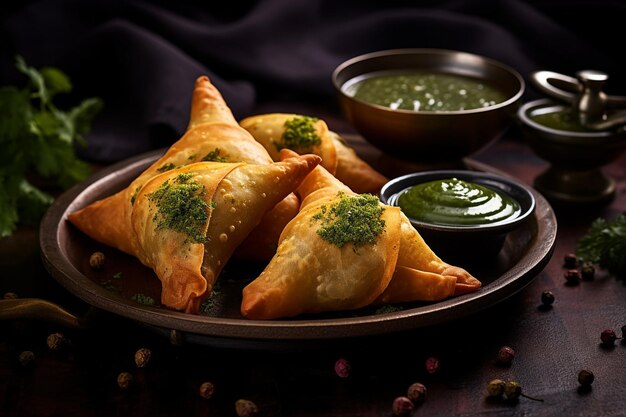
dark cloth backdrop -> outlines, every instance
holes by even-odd
[[[89,146],[81,152],[84,157],[101,162],[111,162],[172,143],[181,135],[187,124],[191,93],[195,78],[205,73],[217,85],[238,119],[260,111],[302,112],[340,115],[331,81],[331,73],[338,64],[353,56],[378,50],[409,47],[455,49],[484,55],[514,67],[526,78],[532,70],[547,69],[573,75],[579,69],[598,69],[610,73],[609,92],[626,95],[626,75],[621,31],[626,20],[626,2],[619,0],[428,0],[402,1],[328,0],[162,1],[125,1],[50,0],[42,1],[2,2],[0,33],[0,85],[24,82],[14,68],[14,55],[21,54],[31,66],[57,66],[70,75],[76,89],[65,101],[99,95],[106,107],[98,117],[89,138]],[[528,87],[526,97],[538,94]]]

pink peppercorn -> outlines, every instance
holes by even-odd
[[[430,357],[426,359],[425,365],[426,371],[430,374],[434,374],[438,372],[440,368],[440,362],[438,358],[434,357]]]
[[[342,378],[346,378],[350,375],[351,367],[350,363],[347,359],[343,358],[339,358],[335,363],[334,368],[337,375]]]
[[[414,409],[414,405],[412,401],[407,397],[401,396],[394,399],[392,406],[392,411],[394,415],[399,416],[404,416],[410,414],[413,409]]]

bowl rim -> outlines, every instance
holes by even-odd
[[[341,96],[353,102],[387,112],[395,114],[420,115],[436,115],[440,116],[451,115],[462,115],[478,113],[484,113],[507,107],[519,101],[523,96],[525,89],[525,81],[521,74],[512,67],[497,60],[473,53],[458,50],[435,48],[400,48],[394,49],[381,50],[367,53],[352,57],[339,64],[332,73],[331,77],[334,88]],[[419,111],[400,109],[392,109],[388,107],[359,100],[345,93],[343,86],[349,81],[355,78],[354,76],[340,85],[337,78],[340,72],[353,65],[368,60],[387,56],[406,55],[410,54],[457,55],[469,57],[483,61],[488,64],[505,71],[512,75],[519,82],[519,87],[514,95],[503,101],[491,106],[472,109],[445,111]],[[370,71],[366,73],[373,73],[378,71]]]
[[[537,131],[554,135],[575,138],[603,138],[611,136],[615,133],[611,131],[581,132],[555,129],[541,124],[533,120],[529,115],[530,112],[536,108],[543,107],[561,107],[566,108],[569,106],[565,103],[558,102],[548,98],[543,98],[527,102],[519,107],[517,115],[522,124]]]
[[[529,188],[517,180],[499,175],[465,169],[440,169],[415,172],[399,176],[388,181],[381,189],[379,195],[381,203],[399,207],[394,201],[390,202],[394,196],[414,185],[434,180],[454,177],[488,186],[506,194],[517,201],[520,205],[522,211],[519,216],[492,223],[469,225],[445,225],[417,220],[406,215],[414,227],[427,230],[441,232],[468,233],[507,233],[517,227],[532,215],[536,206],[535,197]],[[527,204],[503,188],[498,187],[498,185],[514,189],[527,200]]]

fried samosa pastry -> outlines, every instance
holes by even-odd
[[[274,161],[280,161],[280,149],[289,149],[300,154],[312,153],[319,155],[322,159],[321,165],[334,175],[337,165],[337,153],[326,123],[318,118],[295,114],[281,113],[272,113],[253,116],[243,119],[239,124],[246,130],[265,148]]]
[[[168,171],[149,179],[137,194],[131,215],[131,223],[144,257],[144,263],[153,269],[162,283],[162,304],[171,308],[197,314],[202,299],[209,294],[220,272],[236,248],[258,223],[261,215],[269,210],[295,189],[305,176],[321,161],[316,155],[304,155],[285,159],[281,162],[265,165],[206,162],[195,163]]]
[[[365,193],[378,194],[385,183],[388,182],[388,178],[380,173],[358,156],[354,149],[350,147],[340,135],[332,131],[328,131],[331,137],[335,146],[338,161],[335,176],[352,190],[357,193]]]
[[[322,157],[322,166],[357,193],[370,193],[377,194],[388,179],[359,157],[355,151],[336,133],[329,130],[325,122],[316,118],[295,114],[274,113],[249,117],[240,122],[241,126],[248,130],[256,140],[264,146],[275,161],[279,160],[280,149],[285,148],[290,149],[299,153],[308,152],[315,153]]]
[[[304,180],[297,191],[302,200],[300,212],[287,226],[281,235],[277,252],[260,276],[244,288],[241,310],[243,316],[253,319],[269,319],[294,316],[306,313],[352,309],[374,304],[410,301],[434,301],[479,288],[481,283],[466,271],[443,262],[426,244],[398,207],[384,205],[373,195],[355,193],[319,165]],[[283,151],[285,156],[291,153]]]
[[[70,215],[68,219],[81,230],[94,239],[142,259],[135,235],[130,226],[130,218],[133,203],[138,192],[153,177],[171,169],[202,161],[231,162],[241,162],[266,165],[274,162],[267,151],[244,129],[240,127],[220,93],[205,75],[196,80],[192,98],[190,120],[185,134],[167,150],[165,154],[150,166],[125,189],[112,196],[94,203]],[[277,204],[276,210],[269,211],[256,229],[250,235],[236,254],[240,257],[253,260],[268,260],[273,255],[280,233],[289,220],[298,212],[299,200],[292,194]]]

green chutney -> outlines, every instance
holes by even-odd
[[[348,92],[352,92],[355,99],[369,103],[396,109],[415,111],[439,111],[443,112],[476,109],[492,106],[505,101],[507,97],[503,92],[479,79],[459,75],[429,72],[412,72],[408,73],[375,75],[356,82],[348,88]]]
[[[544,113],[531,114],[529,118],[542,125],[553,129],[574,132],[594,132],[593,130],[586,127],[581,124],[578,118],[578,115],[574,113],[571,109],[567,108],[567,109]]]
[[[436,180],[413,186],[402,192],[398,198],[398,204],[403,212],[408,216],[418,221],[442,225],[465,226],[473,225],[488,224],[518,217],[521,212],[521,207],[517,201],[505,194],[476,183],[450,178],[451,179]]]

